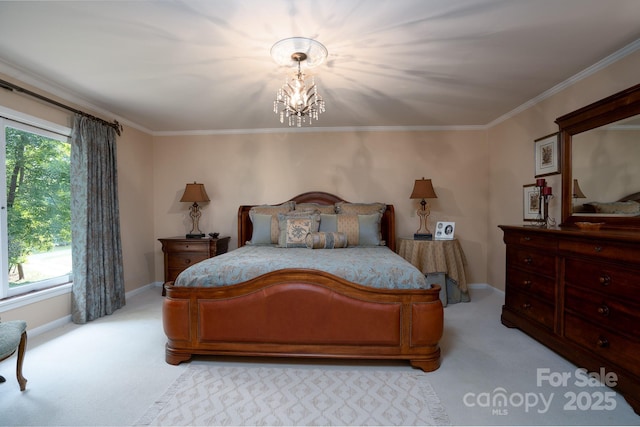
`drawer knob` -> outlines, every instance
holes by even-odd
[[[530,265],[533,261],[531,257],[527,257],[523,259],[523,262],[528,265]]]
[[[600,284],[604,286],[608,286],[609,285],[611,280],[610,276],[606,274],[602,274],[599,279]]]
[[[523,284],[526,289],[530,289],[532,286],[532,281],[530,280],[525,280],[524,279]]]
[[[609,341],[604,337],[599,337],[596,344],[600,348],[608,348],[609,346]]]
[[[527,236],[525,236],[524,239],[526,241],[530,241],[531,239],[531,237]]]
[[[192,263],[191,262],[191,260],[189,259],[185,259],[185,263],[188,264]]]
[[[603,316],[609,316],[610,312],[610,311],[609,307],[605,304],[603,304],[599,307],[598,308],[598,313]]]
[[[595,246],[594,248],[595,252],[599,253],[600,252],[604,249],[600,246]]]
[[[529,303],[524,303],[523,302],[522,307],[524,310],[528,310],[531,309],[531,304]]]

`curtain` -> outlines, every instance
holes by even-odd
[[[72,319],[74,323],[84,323],[109,314],[125,305],[124,275],[123,275],[117,183],[116,142],[116,132],[114,128],[91,118],[75,114],[71,142],[71,217],[73,270],[72,305]]]

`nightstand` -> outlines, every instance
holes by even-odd
[[[188,267],[199,262],[227,252],[230,239],[230,237],[226,237],[212,238],[208,237],[204,238],[188,238],[180,237],[164,238],[158,239],[162,244],[162,249],[164,253],[164,282],[174,281],[181,272]],[[165,295],[164,285],[163,287],[163,295]]]
[[[397,253],[412,264],[427,276],[427,281],[435,281],[442,286],[441,297],[444,307],[449,303],[464,302],[470,301],[467,285],[465,268],[466,260],[461,247],[457,239],[447,240],[416,240],[409,238],[400,238]]]

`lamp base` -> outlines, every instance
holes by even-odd
[[[205,234],[203,233],[201,234],[188,234],[187,233],[186,238],[201,238],[205,237]]]
[[[414,236],[414,240],[432,240],[432,234],[423,234],[415,233]]]

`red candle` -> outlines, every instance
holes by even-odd
[[[541,178],[536,180],[536,186],[540,187],[544,187],[546,184],[546,183],[545,179]]]
[[[552,195],[552,187],[544,187],[543,190],[543,194],[544,196],[548,196]]]

